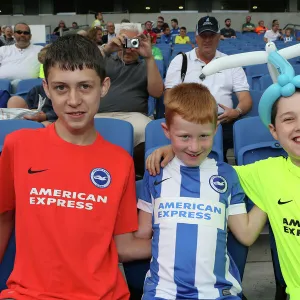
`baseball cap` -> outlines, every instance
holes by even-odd
[[[202,17],[198,22],[196,29],[196,31],[199,35],[203,32],[208,31],[216,33],[219,33],[220,31],[219,24],[216,18],[208,16],[204,17]]]

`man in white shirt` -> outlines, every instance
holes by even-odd
[[[271,42],[273,42],[279,39],[283,39],[283,38],[279,31],[279,23],[276,19],[272,24],[272,28],[271,30],[267,30],[264,36],[264,40],[266,43]]]
[[[16,43],[14,45],[4,46],[0,48],[0,79],[8,79],[12,81],[19,80],[34,78],[37,78],[39,74],[40,64],[38,60],[38,55],[39,51],[44,47],[40,46],[30,44],[31,37],[31,33],[30,29],[28,25],[24,23],[19,23],[14,26],[14,35]],[[11,83],[14,85],[14,82]]]
[[[198,47],[187,53],[187,70],[184,82],[192,82],[201,83],[207,86],[219,105],[219,113],[218,122],[222,123],[223,131],[223,136],[224,158],[226,161],[226,154],[228,149],[233,147],[233,137],[232,130],[234,121],[242,115],[247,113],[252,107],[252,100],[249,91],[249,87],[245,73],[242,68],[236,68],[228,69],[206,77],[202,79],[202,68],[211,61],[218,58],[226,55],[216,50],[220,39],[220,33],[218,21],[213,17],[207,16],[199,19],[196,30],[196,42]],[[166,94],[169,89],[182,82],[181,73],[183,59],[183,55],[177,55],[172,61],[169,66],[165,81]],[[233,108],[232,95],[235,91],[239,102],[236,108]]]
[[[106,44],[113,38],[116,37],[115,30],[115,26],[113,22],[107,22],[106,29],[107,27],[107,35],[103,35],[102,40],[103,43]]]

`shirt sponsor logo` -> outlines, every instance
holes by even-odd
[[[283,225],[284,232],[295,236],[300,236],[300,220],[291,219],[283,218],[283,222],[284,226]]]
[[[83,209],[88,210],[93,210],[94,207],[94,203],[102,203],[106,204],[109,198],[106,196],[92,194],[88,194],[83,192],[76,192],[60,190],[56,189],[39,188],[31,188],[29,200],[30,205],[53,206],[69,208]]]
[[[90,178],[92,182],[96,187],[101,188],[105,188],[109,186],[111,182],[111,178],[110,173],[106,170],[102,168],[97,168],[93,169],[90,175]]]
[[[213,190],[215,190],[217,192],[222,194],[226,192],[228,187],[228,185],[226,179],[222,176],[218,175],[214,175],[210,177],[209,182],[209,183]]]
[[[222,202],[213,203],[207,200],[199,198],[179,197],[172,197],[168,198],[164,197],[155,199],[154,214],[154,224],[166,224],[167,222],[171,222],[189,224],[202,224],[213,227],[218,228],[224,230],[225,222],[224,222],[226,217],[225,212],[225,204],[221,203]]]

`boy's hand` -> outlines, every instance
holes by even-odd
[[[161,167],[165,167],[174,157],[174,153],[172,149],[171,145],[169,145],[157,149],[150,155],[148,157],[146,161],[146,168],[148,171],[150,175],[154,176],[160,173],[160,169]],[[161,161],[162,157],[163,159],[162,163]]]
[[[33,115],[26,115],[25,114],[24,119],[38,122],[43,122],[47,120],[47,117],[45,113],[43,112],[39,112]]]

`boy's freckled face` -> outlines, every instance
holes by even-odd
[[[47,95],[51,100],[55,112],[64,125],[71,130],[83,130],[91,125],[92,122],[95,115],[98,111],[100,103],[100,98],[104,96],[107,92],[109,87],[109,79],[105,78],[103,84],[95,70],[86,68],[82,70],[77,69],[74,71],[62,70],[57,66],[55,66],[50,69],[47,80],[47,84],[44,80],[44,88]]]
[[[277,113],[275,120],[275,128],[270,124],[270,129],[272,134],[275,139],[277,139],[289,155],[292,161],[298,161],[297,166],[300,162],[300,93],[298,92],[290,97],[286,98],[282,97],[278,102]]]
[[[181,117],[179,115],[175,115],[169,127],[165,126],[165,124],[163,128],[167,137],[171,140],[172,147],[175,154],[184,164],[191,167],[195,167],[200,165],[210,153],[213,145],[213,141],[216,130],[215,126],[211,123],[201,124],[197,124],[189,122],[185,120]]]

